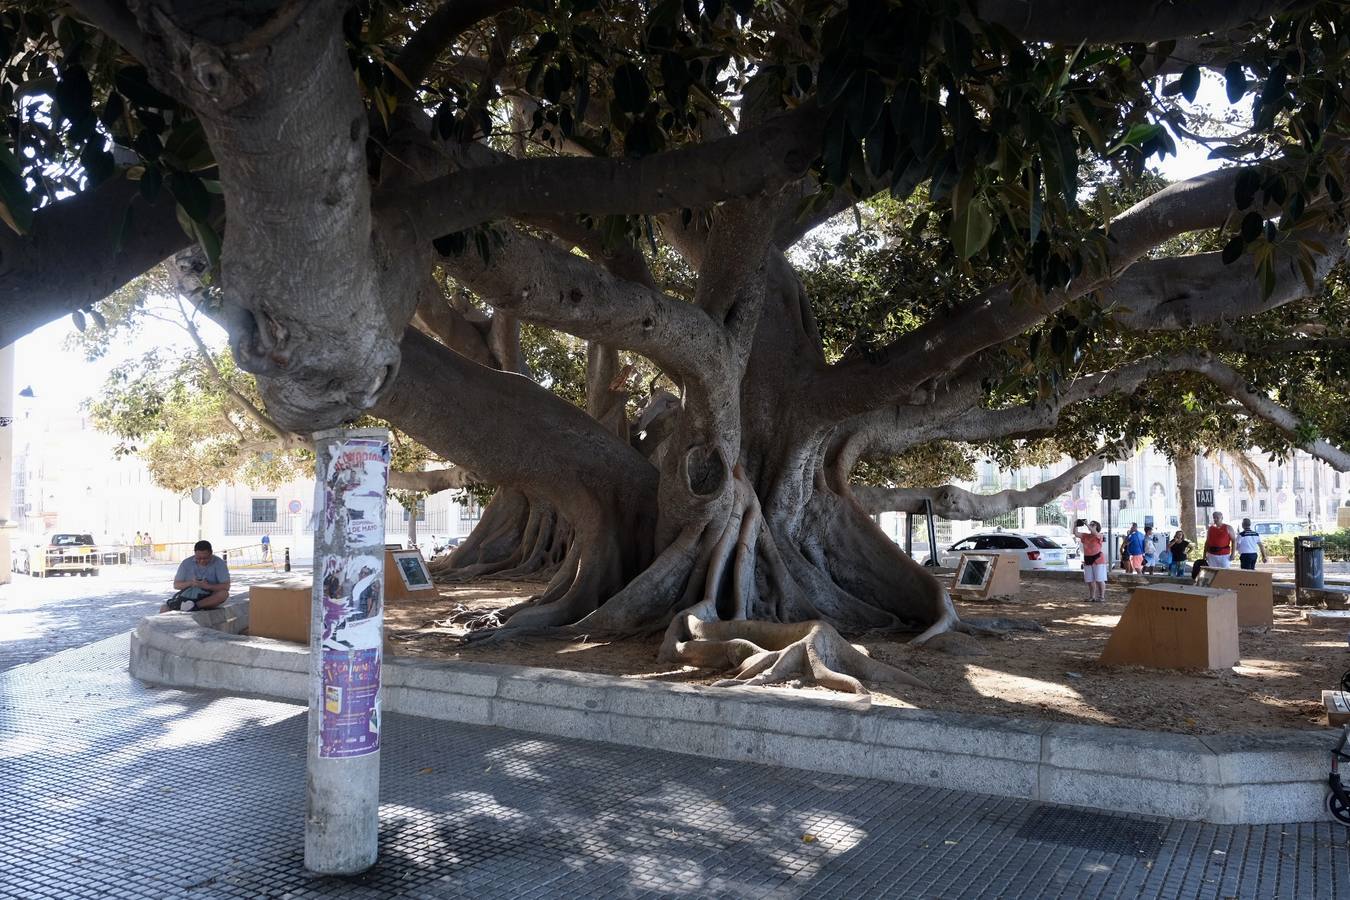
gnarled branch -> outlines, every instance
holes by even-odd
[[[986,495],[976,494],[952,484],[931,488],[885,488],[866,485],[854,485],[850,490],[869,514],[888,512],[923,513],[925,500],[932,502],[934,514],[947,519],[984,520],[1021,507],[1038,507],[1063,494],[1084,477],[1101,469],[1114,455],[1113,448],[1106,448],[1074,465],[1059,475],[1022,490],[1006,490]]]

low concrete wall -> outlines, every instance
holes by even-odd
[[[1197,736],[864,705],[855,700],[767,689],[722,689],[558,670],[393,657],[384,662],[384,709],[406,714],[708,756],[1179,819],[1248,824],[1312,821],[1325,818],[1325,779],[1336,730],[1283,731],[1233,736]],[[247,624],[247,601],[206,613],[158,615],[143,619],[131,639],[131,674],[153,684],[244,692],[304,702],[307,696],[308,647],[238,634]]]

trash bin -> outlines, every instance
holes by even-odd
[[[1323,537],[1319,535],[1296,536],[1294,541],[1295,569],[1295,581],[1296,589],[1323,589],[1324,585],[1323,558],[1324,554]]]

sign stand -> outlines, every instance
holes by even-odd
[[[309,712],[307,738],[308,785],[304,859],[306,868],[318,874],[355,874],[369,869],[377,860],[381,710],[380,705],[385,513],[390,447],[387,429],[334,429],[315,434],[316,476],[313,589],[311,603]]]
[[[1210,519],[1209,511],[1214,505],[1214,494],[1213,489],[1196,489],[1196,506],[1204,510],[1203,517],[1202,533],[1205,533],[1203,529],[1207,529]],[[1202,559],[1205,554],[1203,551],[1200,555]]]

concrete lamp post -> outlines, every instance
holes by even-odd
[[[389,433],[384,429],[336,429],[315,434],[316,478],[312,612],[310,638],[311,658],[307,744],[308,783],[304,865],[318,874],[354,874],[368,869],[377,860],[381,708],[380,699],[386,489],[390,456]]]

